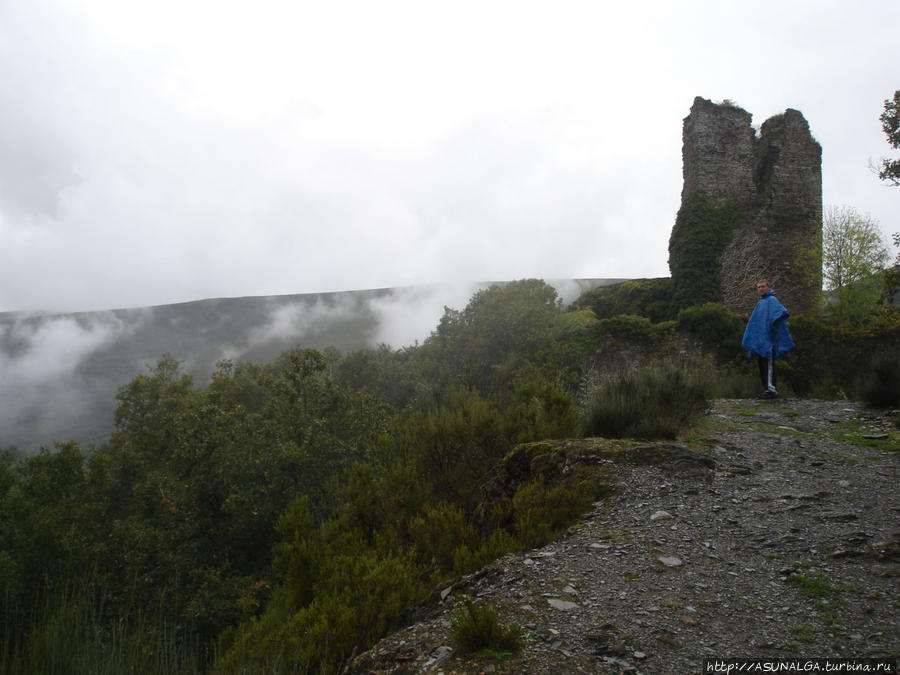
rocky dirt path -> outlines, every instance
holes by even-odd
[[[700,673],[703,658],[899,657],[900,653],[900,448],[890,414],[873,412],[853,403],[795,400],[771,402],[717,400],[701,437],[690,442],[705,447],[716,463],[712,470],[680,472],[678,466],[615,465],[619,488],[561,537],[542,549],[508,556],[457,583],[428,618],[389,637],[351,664],[350,673]],[[449,620],[459,610],[463,593],[494,606],[504,621],[521,625],[525,638],[521,652],[501,659],[465,658],[452,651]]]

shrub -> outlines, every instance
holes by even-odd
[[[436,329],[423,343],[421,354],[429,363],[425,364],[424,375],[433,381],[474,386],[483,394],[488,390],[495,368],[512,357],[518,357],[532,362],[541,360],[556,348],[553,334],[556,318],[562,313],[561,304],[553,287],[540,280],[526,279],[503,284],[495,284],[474,294],[465,309],[459,311],[447,308]]]
[[[584,412],[582,430],[584,436],[651,438],[674,438],[706,411],[710,392],[710,381],[704,370],[697,372],[672,364],[624,373],[601,384],[600,388],[589,397]]]
[[[666,335],[667,330],[671,327],[669,323],[653,324],[649,319],[637,315],[623,314],[600,320],[592,330],[599,335],[607,335],[625,342],[643,345],[650,345],[660,342]]]
[[[758,392],[758,375],[756,361],[747,358],[745,354],[744,357],[717,371],[712,379],[710,398],[724,399],[733,398],[754,398]]]
[[[866,390],[884,388],[876,384],[882,377],[887,378],[883,385],[890,389],[889,364],[896,351],[896,344],[900,334],[900,326],[893,323],[878,327],[853,328],[803,316],[789,320],[790,330],[798,348],[779,360],[779,381],[784,380],[797,395],[826,398],[857,396],[865,401],[876,392],[867,395]]]
[[[573,304],[572,309],[576,310],[590,308],[598,319],[608,318],[621,314],[635,314],[646,317],[656,323],[675,318],[676,311],[672,302],[672,278],[655,278],[653,279],[635,279],[612,285],[595,288],[582,294]]]
[[[555,319],[553,331],[554,329],[554,338],[566,346],[566,352],[567,362],[573,367],[579,366],[594,348],[594,340],[592,339],[591,328],[597,324],[598,320],[591,308],[586,307],[576,311],[572,311],[562,314]]]
[[[518,366],[511,376],[507,376],[508,384],[498,387],[496,396],[500,398],[503,408],[503,425],[506,437],[513,443],[530,441],[535,439],[568,437],[575,433],[578,425],[579,409],[566,387],[565,375],[559,374],[554,381],[526,364]],[[503,379],[498,378],[499,386]]]
[[[480,498],[480,485],[486,479],[491,467],[508,451],[512,444],[504,424],[504,415],[494,399],[486,399],[474,390],[454,390],[443,404],[411,415],[407,420],[402,430],[401,446],[415,464],[421,476],[434,487],[438,497],[449,503],[472,508]]]
[[[519,649],[521,641],[521,629],[517,624],[504,625],[500,622],[497,611],[486,604],[476,605],[467,596],[464,600],[464,609],[451,620],[452,640],[455,647],[461,654],[473,654],[486,651],[505,653],[514,652]]]
[[[718,361],[722,363],[732,360],[741,350],[741,341],[744,328],[743,321],[720,304],[710,302],[701,305],[697,305],[681,310],[678,315],[678,328],[685,330],[697,339],[706,351],[715,355]]]
[[[527,483],[518,489],[512,499],[513,516],[515,524],[516,536],[520,546],[536,548],[549,542],[576,517],[586,511],[599,497],[595,475],[590,469],[580,467],[572,478],[564,483],[549,485],[540,479]]]
[[[424,507],[424,512],[411,520],[408,527],[410,537],[415,547],[417,556],[426,564],[433,563],[443,572],[453,571],[457,563],[471,558],[471,548],[477,546],[476,534],[461,508],[442,502]]]
[[[106,611],[102,597],[106,589],[96,587],[94,579],[79,579],[76,583],[64,582],[49,584],[39,592],[27,630],[18,636],[12,635],[8,625],[4,631],[4,641],[0,649],[0,671],[12,675],[32,675],[38,673],[96,673],[100,675],[120,673],[142,673],[153,674],[205,672],[210,664],[203,659],[210,656],[192,636],[176,637],[171,625],[163,621],[156,621],[142,608],[138,607],[118,616],[114,623],[108,622],[104,615]]]
[[[397,626],[404,610],[423,601],[428,592],[408,555],[381,553],[362,548],[359,542],[342,541],[329,545],[342,549],[325,551],[316,582],[316,597],[302,608],[292,607],[290,597],[280,588],[276,590],[264,613],[223,633],[220,642],[220,657],[216,664],[216,672],[224,674],[254,672],[335,674],[341,672],[343,662],[356,651],[364,650]]]
[[[482,538],[480,544],[474,550],[465,545],[458,547],[454,552],[454,573],[458,576],[472,572],[498,559],[508,552],[521,549],[521,545],[513,534],[503,529],[494,529],[487,538]]]
[[[873,363],[864,375],[860,377],[859,390],[862,399],[868,406],[883,408],[900,406],[900,357],[882,359]]]

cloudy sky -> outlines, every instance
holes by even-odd
[[[696,94],[714,100],[731,99],[752,114],[756,125],[789,107],[802,110],[823,150],[824,204],[848,204],[878,220],[886,234],[900,230],[900,189],[880,185],[868,165],[892,154],[878,120],[885,99],[900,87],[897,58],[900,4],[894,0],[649,1],[629,3],[588,1],[272,0],[0,0],[0,310],[76,311],[161,304],[211,297],[279,294],[537,277],[547,278],[668,276],[667,242],[681,196],[681,126]]]

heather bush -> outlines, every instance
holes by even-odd
[[[588,398],[583,415],[582,434],[588,436],[647,438],[674,438],[698,419],[708,407],[711,388],[710,379],[705,370],[669,364],[623,373],[607,380]]]
[[[575,476],[564,483],[546,485],[542,479],[525,484],[516,491],[511,502],[513,525],[518,543],[521,547],[535,548],[543,545],[550,541],[576,517],[585,512],[598,497],[595,480],[590,469],[579,469]]]
[[[429,566],[436,565],[441,572],[448,573],[454,571],[459,561],[471,559],[470,551],[478,546],[477,534],[461,508],[442,502],[425,507],[423,513],[412,518],[408,526],[409,535],[419,556],[425,558],[422,562]]]
[[[522,629],[516,624],[505,625],[500,621],[497,611],[487,604],[477,605],[467,596],[464,600],[464,609],[451,620],[452,638],[455,647],[461,654],[473,654],[481,652],[504,653],[514,652],[520,648]]]

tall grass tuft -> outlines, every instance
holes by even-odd
[[[98,675],[116,675],[123,673],[173,674],[203,672],[215,656],[195,640],[178,638],[169,625],[162,621],[150,620],[143,611],[137,610],[129,617],[107,616],[102,605],[89,587],[76,587],[67,584],[62,587],[45,587],[24,634],[13,635],[10,626],[5,627],[3,644],[0,648],[0,671],[12,675],[62,675],[72,673],[90,673]]]
[[[465,608],[451,620],[452,640],[455,647],[462,654],[490,653],[501,655],[517,651],[521,643],[521,629],[517,624],[504,625],[500,622],[497,611],[492,607],[486,604],[475,605],[471,598],[464,598]]]
[[[708,408],[711,391],[710,377],[704,368],[672,364],[666,364],[623,373],[605,380],[586,400],[582,421],[582,435],[587,436],[600,436],[612,438],[672,439],[696,422]]]

